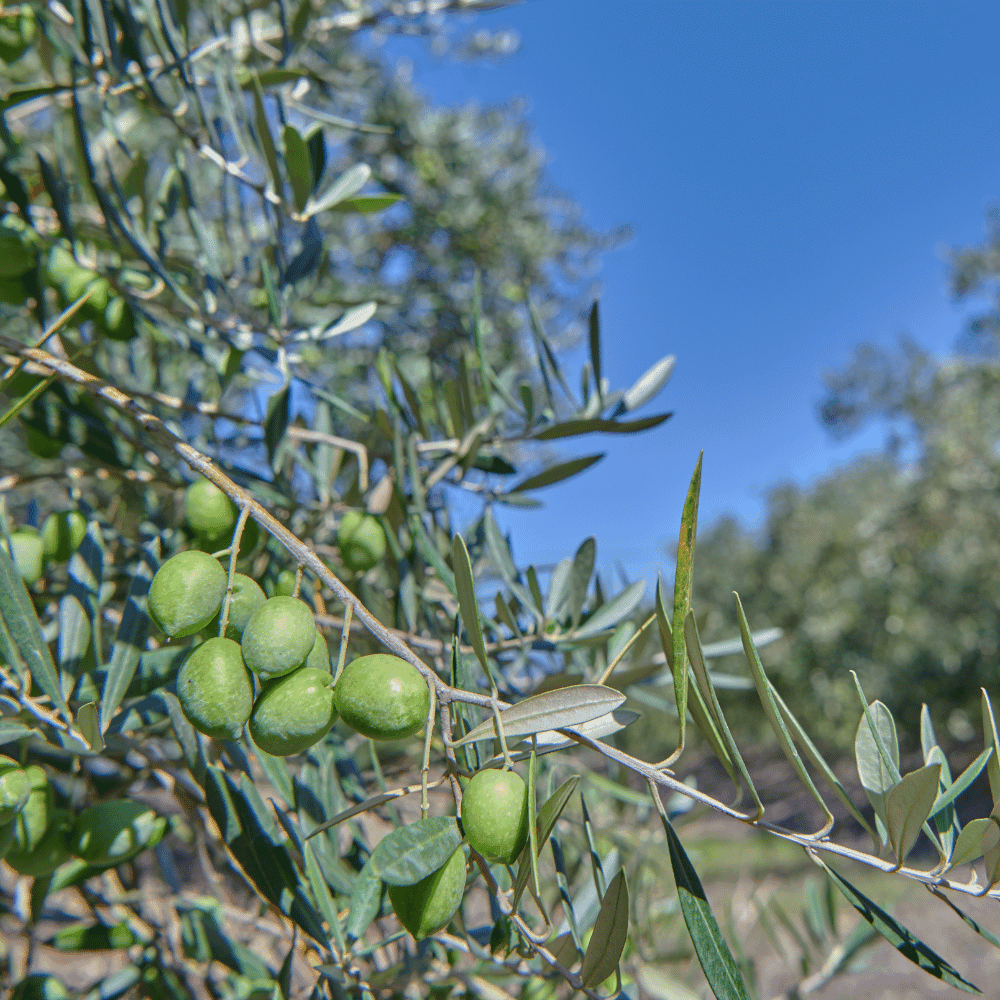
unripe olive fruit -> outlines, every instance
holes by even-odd
[[[381,525],[375,517],[352,509],[343,516],[338,529],[338,545],[341,557],[347,567],[355,572],[365,572],[379,563],[386,552],[386,538]]]
[[[439,930],[448,924],[460,906],[464,895],[466,880],[466,862],[463,850],[459,846],[440,869],[413,885],[388,887],[388,893],[395,915],[415,939],[420,940]]]
[[[185,716],[198,731],[210,737],[218,739],[238,739],[243,727],[249,719],[253,704],[251,682],[244,664],[239,643],[229,638],[210,638],[196,647],[186,659],[178,674],[176,685],[177,695]]]
[[[470,846],[491,863],[511,864],[516,861],[527,840],[529,816],[527,786],[516,772],[488,769],[476,772],[464,792],[461,810],[462,823]]]
[[[185,521],[197,533],[210,541],[228,543],[238,518],[237,508],[227,494],[206,478],[200,477],[187,487],[185,495]]]
[[[250,734],[257,746],[265,752],[274,756],[287,756],[302,752],[320,740],[329,732],[337,718],[332,689],[332,679],[329,671],[306,666],[272,682],[256,701],[249,725]]]
[[[20,576],[26,586],[32,586],[42,577],[44,565],[44,547],[42,539],[34,529],[28,528],[22,528],[12,532],[10,537],[13,560]]]
[[[415,734],[426,723],[430,704],[428,687],[420,672],[404,660],[388,654],[372,654],[357,658],[346,666],[337,683],[335,691],[336,707],[342,719],[355,730],[373,739],[384,740],[399,740]]]
[[[287,596],[277,596],[267,600],[254,611],[243,633],[241,644],[246,665],[263,680],[289,673],[303,664],[313,648],[317,636],[312,611],[303,601]]]
[[[66,988],[60,980],[52,975],[40,973],[28,975],[15,986],[10,1000],[68,1000],[69,994]]]
[[[87,530],[87,523],[82,514],[75,510],[50,514],[43,524],[41,535],[43,543],[45,557],[50,560],[60,562],[68,560],[82,542]]]
[[[329,674],[330,670],[330,661],[327,643],[323,635],[317,630],[316,640],[305,662],[305,666],[311,668],[324,671]]]
[[[30,789],[27,799],[15,815],[13,822],[13,849],[25,852],[32,852],[41,840],[48,826],[54,811],[54,794],[44,770],[36,764],[24,769]]]
[[[7,863],[19,874],[34,877],[44,876],[52,872],[71,857],[71,834],[74,820],[67,810],[54,810],[47,827],[32,850],[23,850],[16,846],[9,850],[6,856]]]
[[[227,573],[218,561],[206,553],[191,549],[175,555],[160,566],[151,583],[147,600],[147,608],[153,620],[168,637],[174,638],[194,634],[206,626],[219,611],[228,583]]]
[[[274,596],[293,596],[295,589],[295,581],[296,575],[293,571],[286,569],[282,569],[277,575],[274,586]]]
[[[30,791],[29,775],[12,760],[4,756],[0,760],[0,824],[8,823],[13,819],[19,807],[27,797]]]
[[[83,860],[95,865],[116,865],[130,858],[147,847],[156,846],[166,830],[167,821],[148,806],[133,800],[123,799],[102,802],[90,807],[78,815],[73,827],[72,838],[74,854]]]
[[[266,600],[264,593],[256,582],[247,575],[236,573],[233,580],[233,592],[230,600],[226,633],[226,637],[239,641],[251,616]],[[222,608],[206,629],[217,635],[219,627]]]

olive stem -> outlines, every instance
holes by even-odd
[[[597,684],[604,685],[617,665],[621,662],[623,658],[628,651],[637,641],[645,631],[656,619],[656,614],[650,616],[622,648],[611,662],[606,668],[597,682]]]
[[[421,772],[421,785],[422,789],[421,800],[421,818],[426,818],[429,811],[429,802],[427,792],[427,782],[430,765],[430,752],[433,735],[433,726],[436,713],[437,698],[434,684],[428,684],[429,694],[429,709],[425,731],[423,756]]]
[[[232,537],[229,552],[229,558],[227,580],[227,589],[223,599],[220,620],[219,637],[224,639],[228,623],[228,618],[233,592],[233,588],[236,571],[236,565],[243,531],[249,516],[249,508],[243,507],[240,512]]]
[[[334,685],[338,681],[344,669],[351,625],[352,615],[352,605],[348,604],[345,607],[345,612],[343,620],[337,666],[334,677]]]

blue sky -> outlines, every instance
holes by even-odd
[[[627,386],[665,352],[678,355],[677,369],[660,400],[677,415],[660,428],[637,438],[592,440],[578,450],[608,450],[604,462],[568,484],[541,491],[543,511],[505,513],[520,562],[548,563],[570,554],[587,533],[597,534],[599,565],[606,571],[619,563],[631,579],[672,574],[665,548],[676,537],[684,494],[700,448],[705,450],[701,524],[727,512],[759,525],[768,488],[783,480],[806,483],[882,441],[877,429],[841,445],[831,443],[815,417],[824,373],[844,366],[860,341],[891,343],[903,332],[937,353],[949,350],[971,308],[950,302],[941,248],[977,242],[984,234],[984,208],[1000,196],[1000,130],[998,126],[1000,3],[670,2],[666,0],[530,0],[475,21],[490,29],[512,28],[522,38],[518,53],[491,66],[420,57],[413,82],[437,103],[500,102],[523,95],[536,139],[548,152],[551,181],[583,205],[588,222],[599,231],[630,223],[635,237],[605,257],[601,271],[605,369],[614,387]]]

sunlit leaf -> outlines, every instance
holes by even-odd
[[[634,612],[641,602],[645,589],[645,581],[640,580],[627,587],[613,598],[605,602],[572,633],[572,638],[581,639],[593,637],[608,629],[616,627],[620,622]]]
[[[371,871],[389,885],[400,886],[412,885],[438,870],[452,855],[462,839],[455,817],[437,816],[419,820],[394,830],[383,839],[374,850],[368,862]]]
[[[891,845],[896,855],[897,861],[901,865],[916,842],[923,824],[929,817],[938,793],[941,765],[931,764],[906,775],[889,792],[886,799],[886,825]]]
[[[593,987],[615,973],[627,940],[629,924],[629,894],[624,872],[620,870],[608,887],[601,906],[584,959],[580,975],[583,987]]]
[[[302,214],[307,218],[332,208],[347,199],[355,195],[371,178],[371,170],[366,164],[356,164],[335,180],[323,194],[315,198],[310,198]]]
[[[545,487],[563,481],[576,475],[603,459],[605,453],[600,453],[581,457],[557,464],[523,480],[511,487],[508,493],[514,494],[521,493]]]

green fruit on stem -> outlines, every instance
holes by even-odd
[[[420,672],[404,660],[388,654],[372,654],[355,659],[346,666],[337,683],[335,693],[336,707],[342,719],[355,730],[373,739],[384,740],[398,740],[414,735],[426,724],[430,703],[428,687]]]
[[[228,545],[238,518],[238,512],[236,506],[226,493],[206,478],[200,477],[187,487],[185,495],[185,521],[193,530],[208,541],[219,542],[221,547]]]
[[[263,680],[287,674],[304,664],[315,643],[316,631],[312,611],[303,601],[287,596],[277,596],[266,600],[251,616],[242,635],[243,658],[249,668]]]
[[[289,756],[303,751],[317,742],[330,731],[337,717],[333,695],[330,671],[306,666],[270,683],[258,699],[249,722],[250,733],[258,748],[273,756]]]
[[[37,973],[28,976],[17,983],[11,995],[11,1000],[68,1000],[69,994],[66,988],[60,980],[53,975]]]
[[[218,561],[204,552],[191,550],[177,554],[160,566],[151,583],[147,600],[147,608],[153,620],[168,637],[175,638],[193,634],[204,628],[219,611],[228,583],[227,574]]]
[[[73,826],[73,816],[66,810],[54,810],[47,827],[32,850],[22,850],[15,845],[6,855],[6,862],[19,874],[34,877],[44,876],[52,872],[71,857],[71,834]]]
[[[323,635],[317,630],[316,640],[305,662],[305,667],[312,668],[330,673],[330,661],[327,643]]]
[[[527,841],[529,829],[528,790],[523,780],[515,772],[486,769],[475,774],[463,794],[461,812],[462,823],[470,846],[491,863],[514,864]]]
[[[264,593],[255,581],[243,574],[236,573],[233,580],[233,592],[230,601],[226,633],[225,637],[239,641],[251,616],[266,600]],[[221,614],[221,610],[206,629],[218,635]]]
[[[343,516],[338,529],[338,545],[341,557],[347,567],[355,572],[365,572],[381,562],[386,550],[386,538],[380,522],[374,517],[352,509]]]
[[[117,865],[159,842],[166,829],[167,821],[148,806],[133,800],[123,799],[103,802],[90,807],[79,814],[73,826],[72,841],[74,855],[94,865]]]
[[[44,547],[42,539],[34,529],[28,528],[23,528],[13,531],[10,537],[13,560],[20,576],[26,586],[32,586],[42,577],[44,569]]]
[[[441,929],[449,923],[461,904],[464,895],[466,880],[466,862],[463,850],[459,846],[440,869],[413,885],[407,886],[388,886],[388,893],[394,912],[399,920],[415,939],[420,940]]]
[[[277,575],[274,585],[273,596],[294,596],[296,575],[293,571],[286,569],[282,569]]]
[[[177,696],[186,717],[199,732],[216,739],[238,739],[243,727],[249,719],[253,704],[251,682],[244,664],[239,643],[228,638],[210,638],[196,647],[187,658],[179,671],[176,684]]]
[[[68,560],[82,542],[87,530],[87,523],[82,514],[74,510],[50,514],[43,524],[41,535],[43,543],[45,557],[50,560],[60,562]]]

